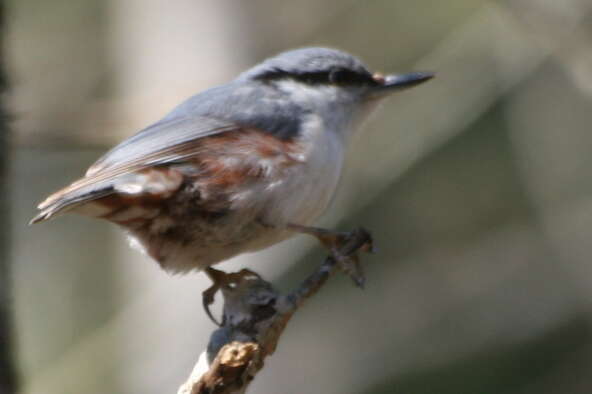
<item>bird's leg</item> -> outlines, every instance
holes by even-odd
[[[359,262],[358,251],[373,252],[373,241],[370,233],[361,227],[349,232],[339,232],[325,229],[294,224],[289,224],[288,229],[298,232],[311,235],[315,237],[330,251],[331,257],[335,259],[342,270],[349,275],[357,286],[363,288],[365,280],[364,273]]]
[[[241,271],[233,273],[226,273],[223,271],[215,269],[211,267],[207,267],[204,271],[213,282],[212,286],[211,286],[202,293],[202,300],[204,309],[207,315],[214,324],[221,326],[224,322],[221,323],[216,320],[211,312],[210,307],[213,304],[215,295],[221,289],[234,289],[238,283],[245,278],[250,277],[255,277],[260,278],[258,274],[248,269],[242,269]]]

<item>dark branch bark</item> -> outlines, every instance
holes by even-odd
[[[304,302],[315,294],[338,268],[348,273],[359,275],[359,266],[354,270],[344,265],[346,260],[338,261],[330,255],[298,288],[288,295],[279,294],[269,283],[255,274],[226,274],[234,279],[221,289],[224,297],[223,323],[211,336],[207,351],[202,354],[191,375],[179,390],[178,394],[229,394],[244,393],[252,380],[263,367],[265,358],[274,353],[285,327],[293,315]],[[369,233],[363,230],[358,230],[351,233],[340,249],[340,255],[350,257],[351,264],[357,265],[357,251],[371,249],[371,239]],[[354,277],[355,282],[359,282],[360,277]]]
[[[8,85],[4,72],[4,62],[5,58],[3,49],[4,15],[4,3],[0,0],[0,226],[3,230],[0,234],[0,394],[10,394],[16,392],[16,377],[12,347],[12,337],[11,333],[12,323],[10,316],[10,294],[11,288],[10,283],[9,250],[9,214],[7,197],[9,193],[8,186],[8,171],[9,135],[7,113],[4,107],[4,94]]]

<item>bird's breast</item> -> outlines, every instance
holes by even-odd
[[[266,221],[280,225],[290,223],[305,225],[310,224],[324,212],[330,203],[337,187],[340,178],[343,161],[344,151],[343,142],[335,131],[328,128],[325,122],[320,116],[310,115],[301,127],[298,143],[300,147],[298,160],[300,165],[289,167],[277,183],[268,185],[270,190],[268,204],[264,211]]]

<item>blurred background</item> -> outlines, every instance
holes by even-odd
[[[37,201],[76,178],[109,147],[152,122],[193,93],[224,82],[268,56],[293,47],[320,45],[339,48],[360,56],[374,71],[437,71],[437,79],[389,100],[352,148],[339,196],[319,225],[346,230],[361,225],[372,230],[380,253],[364,257],[368,283],[364,292],[354,288],[346,277],[338,274],[293,318],[276,351],[250,389],[251,393],[552,394],[592,393],[592,132],[592,4],[591,0],[433,1],[373,0],[230,1],[166,0],[5,0],[4,52],[2,58],[11,89],[4,102],[13,119],[9,149],[8,206],[3,235],[11,285],[15,353],[22,394],[107,393],[174,393],[191,369],[214,327],[201,309],[201,291],[210,285],[204,274],[170,277],[145,257],[127,247],[124,235],[114,225],[73,215],[28,228]],[[310,239],[301,236],[258,254],[242,256],[219,266],[225,270],[251,267],[285,291],[291,289],[324,258],[322,249]]]

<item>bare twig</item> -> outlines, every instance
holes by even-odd
[[[207,351],[202,354],[190,377],[179,389],[178,394],[227,394],[244,393],[256,374],[263,368],[265,358],[274,353],[279,339],[291,317],[304,302],[315,294],[338,268],[353,275],[360,275],[359,267],[348,267],[343,260],[338,262],[334,257],[330,256],[307,278],[292,293],[285,295],[278,293],[269,282],[254,274],[240,276],[229,274],[234,279],[221,289],[224,297],[223,323],[211,336]],[[367,231],[360,229],[352,232],[345,240],[340,250],[342,256],[351,256],[351,264],[358,265],[356,252],[370,250],[372,241],[370,235]],[[355,282],[359,281],[360,277],[353,277]]]

